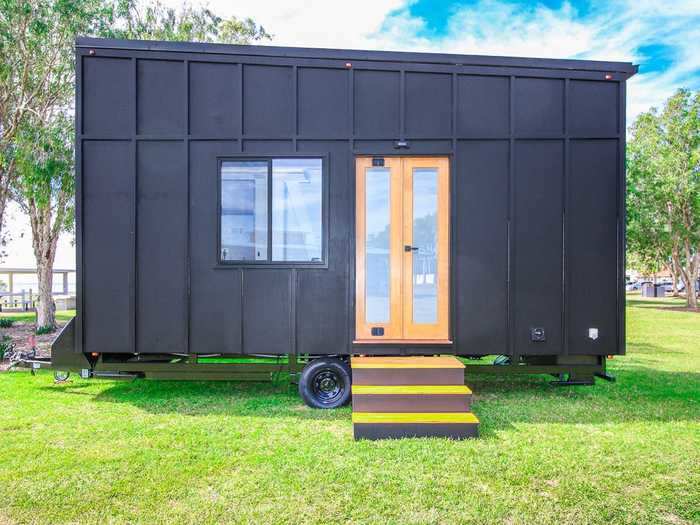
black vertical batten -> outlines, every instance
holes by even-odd
[[[292,268],[288,275],[289,279],[290,309],[289,308],[290,324],[290,353],[295,356],[297,352],[297,292],[298,281],[297,270],[296,268]]]
[[[298,72],[298,66],[294,65],[292,69],[292,111],[293,123],[292,132],[293,130],[292,147],[294,152],[298,152],[297,146],[297,142],[299,134],[299,117],[298,86],[299,79]]]
[[[82,352],[84,340],[84,298],[83,275],[84,268],[83,259],[83,180],[82,176],[83,172],[82,158],[83,142],[82,138],[83,128],[83,84],[82,80],[83,58],[80,50],[76,49],[75,58],[76,75],[75,80],[76,84],[75,97],[75,167],[76,175],[75,198],[76,246],[76,311],[75,352]]]
[[[562,206],[561,212],[562,216],[561,233],[562,237],[561,272],[561,322],[562,344],[562,354],[569,355],[567,331],[568,324],[567,301],[567,241],[568,237],[567,224],[567,198],[568,192],[567,183],[570,170],[569,167],[569,160],[570,156],[569,151],[570,141],[569,118],[569,105],[568,105],[570,86],[570,78],[564,79],[563,108],[563,130],[564,136],[562,186],[561,200]]]
[[[406,134],[406,74],[405,69],[401,68],[400,73],[399,100],[399,138],[401,141],[405,140]]]
[[[626,351],[625,333],[626,329],[626,314],[625,310],[626,304],[625,287],[626,279],[625,275],[626,255],[625,249],[626,243],[626,165],[625,161],[626,139],[626,81],[620,81],[618,88],[618,106],[619,110],[618,129],[618,175],[617,194],[618,210],[618,240],[617,244],[618,302],[617,308],[618,316],[616,325],[618,332],[618,340],[617,349],[619,353],[624,355]]]
[[[506,330],[507,336],[507,353],[511,356],[514,363],[518,363],[518,358],[515,354],[515,343],[513,338],[513,334],[515,322],[515,314],[513,311],[514,273],[514,263],[515,255],[514,244],[515,197],[514,199],[515,176],[515,125],[514,116],[515,96],[514,92],[515,88],[515,76],[509,76],[509,165],[508,188],[508,219],[507,223],[508,235],[508,249],[507,256],[508,260],[507,265],[508,270],[507,281],[507,311],[506,320],[507,326]]]
[[[234,103],[239,107],[239,117],[234,128],[236,131],[238,146],[238,151],[243,152],[243,125],[245,108],[244,107],[244,83],[243,79],[244,71],[244,67],[242,63],[238,63],[237,66],[237,74],[236,76],[238,84],[237,89],[235,89],[235,97],[236,99]]]
[[[453,72],[451,77],[451,154],[449,170],[450,198],[450,222],[451,226],[449,234],[450,261],[457,261],[457,246],[459,242],[459,222],[456,217],[458,212],[456,191],[457,185],[457,175],[459,167],[458,163],[457,146],[458,77],[457,73]],[[450,311],[448,333],[458,349],[461,340],[457,318],[456,264],[450,264],[449,286],[450,290],[449,305]]]
[[[191,236],[190,213],[190,163],[189,159],[190,155],[190,87],[190,61],[184,60],[184,81],[185,99],[184,117],[186,137],[184,143],[184,158],[187,182],[186,193],[186,222],[187,226],[186,245],[185,288],[185,346],[187,354],[191,352],[190,330],[191,320]]]
[[[137,346],[137,330],[138,306],[137,302],[138,292],[138,282],[137,261],[138,255],[137,238],[138,216],[138,173],[137,142],[136,138],[138,134],[138,65],[139,59],[132,59],[133,69],[133,79],[132,88],[134,92],[134,120],[132,129],[131,146],[133,173],[132,185],[133,183],[132,221],[131,225],[132,243],[130,298],[131,347],[135,353],[140,350]]]

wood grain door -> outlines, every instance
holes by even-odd
[[[447,158],[407,157],[359,157],[356,161],[356,341],[363,342],[447,341],[448,337],[449,297],[449,167]]]

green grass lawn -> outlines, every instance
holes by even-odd
[[[33,311],[28,311],[26,312],[0,312],[0,318],[11,318],[17,321],[30,322],[36,322],[36,313]],[[56,319],[59,321],[67,321],[75,316],[75,310],[56,310]]]
[[[632,299],[628,311],[628,356],[614,358],[609,367],[619,380],[613,384],[598,380],[595,387],[552,388],[544,376],[469,381],[476,394],[474,410],[482,421],[482,438],[460,442],[437,439],[361,442],[352,440],[350,409],[319,411],[305,408],[291,385],[187,382],[125,382],[73,380],[70,384],[54,385],[48,372],[34,377],[23,371],[0,375],[0,523],[295,523],[524,523],[700,523],[700,314],[658,309],[675,301]]]

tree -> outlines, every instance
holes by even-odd
[[[6,205],[16,176],[15,169],[14,140],[27,118],[41,113],[53,106],[65,106],[69,101],[72,91],[73,66],[72,61],[72,42],[77,33],[100,33],[110,19],[111,6],[96,0],[0,0],[0,237]]]
[[[179,10],[165,6],[157,1],[146,5],[136,0],[118,0],[115,6],[114,17],[116,22],[109,35],[118,38],[152,40],[210,42],[237,44],[247,44],[253,41],[271,38],[262,26],[258,26],[251,18],[239,19],[235,17],[223,19],[204,6],[195,8],[184,2]]]
[[[17,134],[15,155],[17,174],[16,198],[25,213],[29,216],[32,233],[32,245],[37,266],[38,287],[37,316],[37,328],[49,329],[55,328],[55,315],[52,297],[53,269],[58,239],[61,232],[71,230],[74,223],[73,203],[74,187],[73,150],[72,143],[73,137],[72,122],[64,112],[46,115],[46,119],[30,119]]]
[[[52,300],[53,266],[58,238],[61,232],[71,228],[73,219],[72,207],[74,191],[72,159],[72,105],[74,84],[73,41],[78,34],[121,38],[206,41],[242,44],[271,37],[250,19],[222,19],[206,8],[194,8],[184,3],[179,11],[156,2],[145,6],[134,0],[0,0],[0,132],[0,227],[8,196],[12,193],[29,216],[39,284],[37,326],[54,328],[55,320]]]
[[[641,261],[655,260],[668,267],[672,274],[680,277],[685,286],[688,307],[697,308],[697,297],[695,287],[700,271],[700,92],[693,94],[686,90],[680,90],[669,98],[661,112],[654,109],[639,116],[631,129],[632,136],[628,148],[628,248]]]

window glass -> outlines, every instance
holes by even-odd
[[[322,159],[289,159],[273,159],[272,164],[272,261],[322,262]]]
[[[267,220],[268,184],[267,179],[268,163],[264,161],[226,161],[222,163],[221,182],[221,240],[220,253],[222,261],[252,261],[267,260]]]

